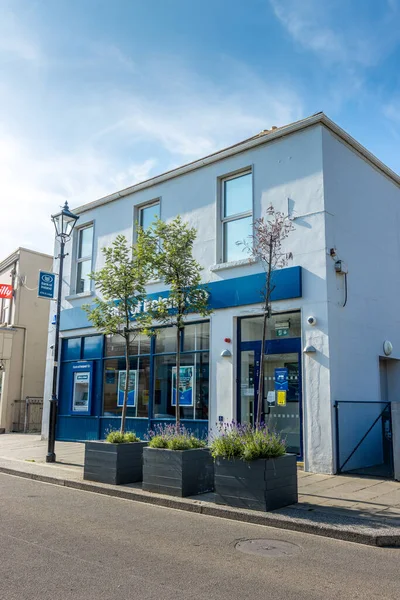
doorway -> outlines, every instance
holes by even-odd
[[[274,315],[270,319],[268,335],[265,343],[263,373],[260,374],[261,340],[262,322],[262,317],[241,318],[238,325],[239,351],[237,406],[238,422],[255,424],[258,407],[258,393],[259,377],[264,376],[264,390],[261,409],[262,420],[273,431],[277,432],[285,439],[288,452],[297,454],[300,460],[303,456],[302,427],[301,345],[300,330],[300,312]]]

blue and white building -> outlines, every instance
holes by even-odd
[[[329,473],[337,471],[335,401],[375,402],[400,399],[400,334],[398,300],[400,296],[400,178],[326,116],[320,113],[287,126],[268,130],[224,150],[74,209],[80,217],[66,258],[61,321],[62,344],[59,387],[58,440],[102,439],[110,428],[118,428],[121,411],[117,385],[125,368],[122,339],[104,336],[92,328],[81,306],[96,296],[88,273],[103,266],[102,248],[122,233],[132,242],[137,219],[145,228],[157,214],[165,222],[179,215],[198,231],[194,254],[204,268],[203,279],[208,283],[213,314],[207,319],[191,316],[184,331],[182,362],[192,391],[181,411],[185,425],[203,434],[221,420],[253,421],[256,409],[258,378],[264,376],[266,389],[265,410],[267,422],[286,437],[289,448],[303,460],[306,470]],[[173,418],[172,372],[175,365],[175,332],[165,327],[155,339],[143,338],[131,345],[132,390],[127,427],[141,435],[152,425]],[[253,220],[263,215],[270,204],[290,217],[295,228],[284,244],[294,256],[287,267],[276,273],[273,308],[265,349],[261,348],[261,310],[262,266],[248,257],[236,243],[251,233]],[[350,412],[341,434],[350,447],[362,435],[371,411]],[[276,369],[283,369],[287,383],[284,404],[275,403]],[[53,332],[50,328],[45,398],[50,398]],[[149,283],[148,294],[165,292],[162,282]],[[48,402],[44,404],[43,436],[48,434]],[[266,352],[263,375],[259,373],[260,352]],[[379,454],[383,449],[374,441],[371,451]]]

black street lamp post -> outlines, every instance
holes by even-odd
[[[60,213],[51,216],[56,232],[56,238],[60,244],[60,251],[57,257],[60,261],[58,275],[58,283],[55,336],[52,387],[52,394],[50,402],[49,427],[48,438],[48,449],[46,457],[46,462],[55,462],[56,458],[55,451],[55,442],[58,398],[57,393],[58,364],[59,358],[59,344],[60,318],[62,291],[63,265],[65,256],[65,244],[70,238],[75,225],[79,217],[70,211],[66,201],[64,206]]]

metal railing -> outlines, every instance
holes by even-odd
[[[392,478],[393,474],[393,450],[391,416],[391,402],[336,401],[334,406],[336,415],[336,461],[338,473],[349,473]]]
[[[40,433],[42,424],[43,401],[43,397],[33,397],[29,396],[22,400],[14,400],[13,405],[13,419],[12,432],[29,433]]]

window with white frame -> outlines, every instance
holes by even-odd
[[[238,174],[222,179],[221,184],[221,212],[222,234],[222,254],[221,258],[222,262],[230,262],[245,259],[247,255],[243,245],[238,245],[237,242],[247,240],[252,233],[253,211],[253,194],[252,171]]]
[[[93,237],[93,224],[83,227],[77,230],[77,235],[76,272],[76,293],[80,293],[89,292],[91,287],[90,274],[92,270],[92,259]]]
[[[156,218],[160,218],[160,201],[155,201],[157,202],[152,202],[143,206],[138,208],[138,222],[141,227],[145,230],[149,228],[156,219]]]

